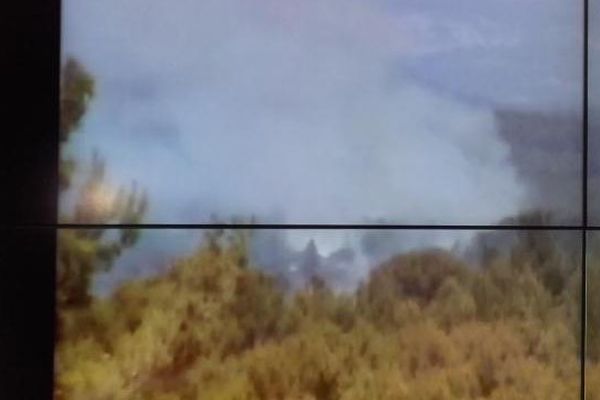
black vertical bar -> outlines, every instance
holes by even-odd
[[[0,228],[0,264],[1,268],[0,291],[0,398],[4,400],[52,399],[54,380],[54,330],[55,322],[54,271],[56,248],[55,229],[32,229],[24,230]]]
[[[3,125],[11,128],[4,130],[0,173],[2,201],[5,206],[1,208],[0,225],[56,223],[57,216],[58,165],[59,87],[60,55],[59,51],[60,35],[60,0],[22,0],[11,4],[6,17],[2,19],[3,27],[8,28],[8,55],[2,50],[2,61],[4,81],[3,94],[9,108],[2,113]]]
[[[587,233],[584,228],[581,237],[581,264],[582,262],[581,285],[582,288],[581,293],[581,327],[580,340],[581,344],[580,349],[580,383],[581,399],[586,400],[586,368],[587,340]]]
[[[588,53],[589,49],[589,0],[583,0],[583,76],[582,129],[582,213],[581,261],[582,265],[581,282],[581,324],[580,383],[581,399],[586,400],[586,366],[587,344],[587,239],[588,217],[588,157],[589,153],[588,146],[588,131],[589,127],[588,102],[589,57]]]
[[[22,0],[8,4],[0,18],[2,27],[8,30],[8,42],[3,51],[2,65],[5,79],[3,95],[9,108],[2,115],[4,125],[11,128],[4,131],[0,163],[0,190],[3,206],[0,213],[0,399],[52,399],[53,387],[55,304],[54,298],[55,286],[56,231],[58,178],[58,143],[60,47],[60,0]],[[34,225],[47,224],[46,228],[15,229],[22,224]]]
[[[589,85],[589,57],[588,53],[589,41],[589,20],[588,16],[589,10],[589,0],[584,0],[584,12],[583,35],[583,79],[582,120],[582,206],[582,227],[585,231],[588,227],[588,179],[589,169],[588,161],[589,153],[588,149],[589,111],[589,103],[588,99]]]

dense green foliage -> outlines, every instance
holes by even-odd
[[[194,254],[175,263],[166,275],[124,283],[108,298],[93,300],[88,307],[59,309],[65,324],[57,346],[57,400],[145,399],[152,400],[201,399],[324,400],[335,399],[405,399],[418,400],[497,399],[559,400],[579,398],[579,273],[556,259],[547,262],[564,273],[559,289],[532,260],[531,252],[512,251],[506,256],[491,257],[488,263],[474,269],[446,251],[434,250],[401,254],[376,267],[354,293],[335,293],[317,276],[303,289],[292,293],[281,288],[277,281],[247,260],[243,235],[227,240],[212,238]],[[590,399],[600,398],[600,382],[590,375]],[[555,244],[543,242],[551,252]]]

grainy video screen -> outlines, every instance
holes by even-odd
[[[600,345],[596,302],[597,237],[588,235],[587,352],[582,363],[582,231],[560,229],[583,222],[583,2],[556,0],[301,0],[64,0],[62,6],[62,44],[60,86],[60,175],[56,281],[55,400],[579,400],[582,368],[586,364],[588,400],[600,397]],[[590,152],[590,218],[593,222],[598,173]],[[590,128],[590,145],[600,136]]]

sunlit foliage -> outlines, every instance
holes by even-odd
[[[57,347],[57,400],[123,399],[177,400],[181,399],[250,400],[356,400],[379,399],[442,400],[474,399],[515,400],[577,399],[579,395],[578,304],[569,300],[575,297],[573,285],[561,285],[560,289],[529,261],[519,265],[520,256],[493,257],[488,264],[475,269],[447,252],[432,250],[399,255],[375,268],[365,282],[353,293],[336,293],[322,280],[314,278],[303,289],[292,292],[281,287],[278,281],[245,258],[245,237],[212,232],[195,254],[179,261],[163,276],[125,283],[108,298],[94,300],[85,308],[65,310],[64,335]],[[596,373],[590,379],[590,399],[597,399],[600,388]]]

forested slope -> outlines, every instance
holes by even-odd
[[[94,299],[89,306],[59,311],[61,326],[57,351],[57,399],[432,399],[576,399],[579,395],[579,275],[571,273],[561,291],[553,293],[528,255],[514,252],[511,257],[496,257],[477,270],[467,265],[448,252],[436,250],[401,254],[374,268],[370,276],[354,293],[335,293],[316,275],[303,290],[288,292],[254,265],[249,265],[242,246],[232,243],[202,246],[195,254],[176,262],[165,276],[126,283],[107,299]],[[600,388],[594,375],[590,374],[590,399],[598,398]]]

